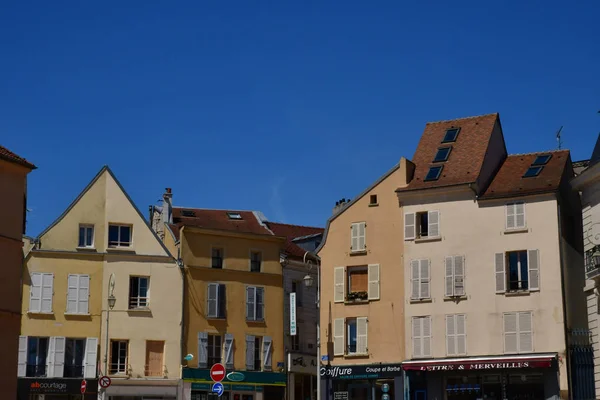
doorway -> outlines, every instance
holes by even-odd
[[[352,400],[372,400],[371,395],[372,389],[371,385],[367,384],[350,384],[348,386],[349,398]]]

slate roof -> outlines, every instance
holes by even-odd
[[[287,255],[296,258],[302,258],[306,252],[305,250],[293,242],[294,239],[300,238],[312,235],[323,234],[324,230],[323,228],[294,225],[271,222],[266,222],[267,225],[274,234],[278,236],[286,237],[286,242],[284,250]]]
[[[37,167],[33,164],[25,159],[19,156],[2,146],[0,146],[0,159],[1,159],[14,163],[24,166],[30,169],[36,169]]]

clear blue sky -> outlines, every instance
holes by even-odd
[[[324,225],[337,199],[355,196],[404,156],[411,158],[426,122],[496,112],[500,112],[509,153],[540,151],[556,148],[555,132],[563,124],[564,147],[571,148],[575,160],[589,157],[600,127],[600,37],[598,28],[599,2],[508,1],[432,2],[301,1],[89,2],[40,1],[34,2],[4,2],[0,10],[0,143],[40,166],[29,177],[28,235],[36,235],[62,212],[105,163],[110,166],[142,211],[161,197],[165,187],[173,187],[175,205],[215,208],[259,209],[271,220],[308,225]]]

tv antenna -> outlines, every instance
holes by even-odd
[[[556,138],[558,143],[558,150],[561,150],[562,147],[561,132],[563,128],[563,126],[561,126],[557,132],[556,134]]]

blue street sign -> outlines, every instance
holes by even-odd
[[[325,355],[321,356],[321,361],[326,362],[327,362],[329,358],[328,359],[328,355]]]
[[[389,384],[385,383],[382,386],[382,392],[384,393],[388,393],[390,388]]]
[[[390,398],[389,394],[384,394],[381,396],[381,400],[390,400]]]
[[[219,382],[215,383],[214,383],[211,390],[213,393],[217,393],[220,398],[224,391],[224,389],[223,384]]]

